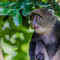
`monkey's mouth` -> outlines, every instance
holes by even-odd
[[[39,26],[35,26],[32,28],[37,29],[39,28]]]

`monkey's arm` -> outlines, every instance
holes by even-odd
[[[32,42],[31,40],[30,45],[29,52],[30,56],[30,60],[35,60],[35,44],[36,46],[35,42]]]
[[[37,60],[35,58],[36,56],[35,55],[36,43],[37,39],[36,39],[38,36],[34,31],[31,42],[30,43],[29,53],[30,55],[30,60]]]

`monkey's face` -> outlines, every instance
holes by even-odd
[[[47,31],[47,30],[52,28],[55,22],[55,17],[51,14],[53,13],[51,13],[47,10],[46,9],[44,10],[39,9],[41,10],[36,11],[38,10],[34,10],[30,17],[31,21],[31,25],[33,29],[34,27],[34,30],[38,33],[42,33],[46,31]]]

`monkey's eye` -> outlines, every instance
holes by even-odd
[[[39,15],[35,15],[34,18],[35,20],[39,20],[40,18],[40,16]]]
[[[38,16],[35,17],[37,21],[39,18]]]

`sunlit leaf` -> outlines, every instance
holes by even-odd
[[[49,0],[42,0],[43,2],[47,2]]]
[[[22,23],[22,17],[19,11],[20,10],[16,10],[15,12],[14,10],[13,16],[13,20],[15,24],[15,25],[19,26],[20,23]]]
[[[25,5],[24,10],[23,8],[22,14],[25,16],[29,15],[29,14],[33,9],[33,5],[31,4],[27,4],[29,5]]]

